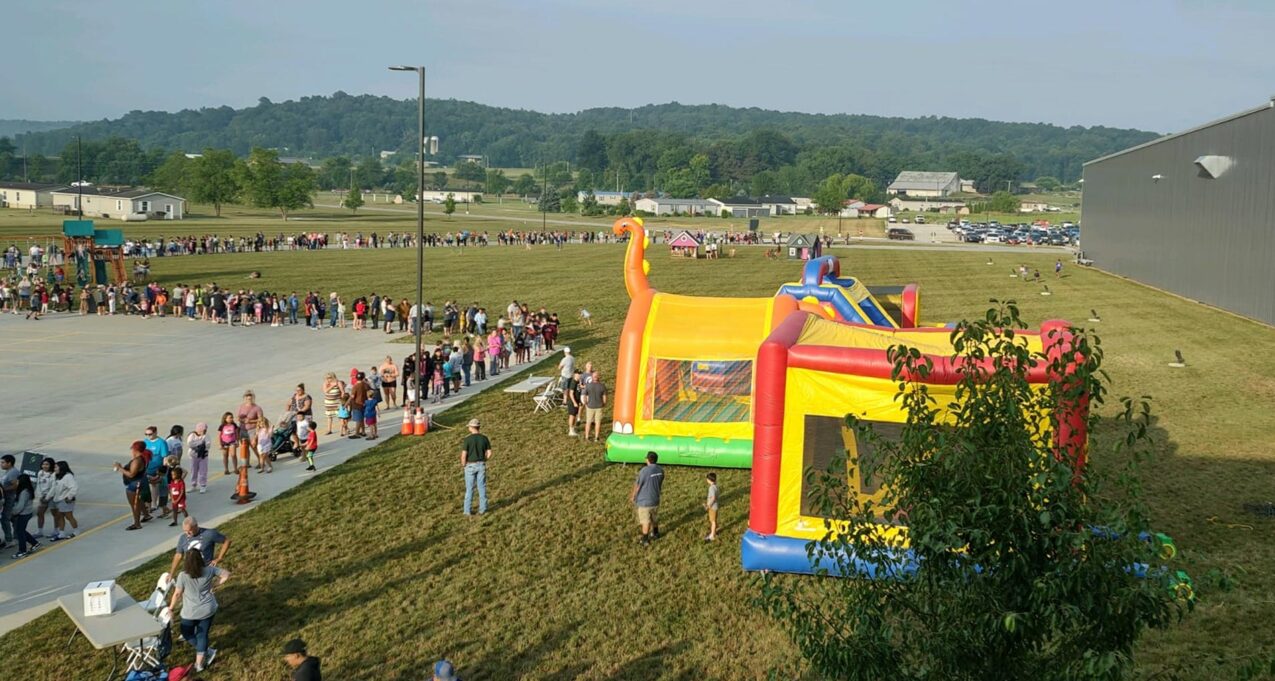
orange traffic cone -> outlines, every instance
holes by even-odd
[[[428,429],[427,418],[423,409],[418,409],[415,417],[414,430],[414,434],[418,436],[422,436],[426,434]]]
[[[248,469],[245,465],[240,467],[238,484],[236,493],[232,494],[231,499],[242,505],[251,502],[258,494],[249,490]]]
[[[414,424],[411,410],[405,406],[403,410],[403,420],[400,433],[402,435],[412,435],[414,431]]]

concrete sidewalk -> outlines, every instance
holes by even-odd
[[[112,578],[173,547],[179,530],[158,519],[131,533],[122,530],[131,520],[120,477],[110,469],[113,461],[127,461],[129,444],[153,424],[164,437],[174,423],[190,432],[198,421],[208,422],[211,432],[223,412],[236,410],[245,389],[252,388],[272,424],[280,417],[297,383],[303,382],[314,400],[319,433],[318,473],[305,472],[303,463],[286,456],[277,461],[274,474],[251,476],[251,489],[259,494],[254,502],[240,507],[229,499],[238,478],[223,475],[219,448],[210,453],[208,492],[201,496],[190,483],[189,510],[202,524],[213,527],[341,463],[398,432],[402,410],[388,410],[381,415],[381,440],[369,441],[325,436],[321,389],[324,375],[330,370],[346,381],[352,366],[365,371],[391,354],[398,365],[413,350],[410,344],[388,342],[392,337],[379,332],[344,329],[309,330],[302,326],[233,328],[186,320],[60,315],[29,322],[21,316],[0,315],[0,402],[5,408],[0,424],[0,449],[10,454],[32,449],[69,463],[81,486],[75,514],[81,525],[76,539],[53,543],[42,539],[43,549],[20,561],[11,558],[17,547],[0,550],[0,635],[56,607],[56,598],[79,590],[90,581]],[[434,413],[463,402],[498,381],[487,381],[428,409]],[[533,363],[512,367],[497,378],[500,382],[537,365]],[[37,532],[34,518],[28,530]]]

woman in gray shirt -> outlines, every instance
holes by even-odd
[[[181,602],[180,625],[182,639],[196,648],[195,671],[201,672],[214,661],[216,649],[209,646],[209,632],[218,604],[213,592],[215,588],[223,585],[230,576],[229,571],[215,566],[207,566],[199,549],[190,549],[184,554],[182,570],[176,581],[176,586],[170,600],[170,609],[176,611],[179,598]]]

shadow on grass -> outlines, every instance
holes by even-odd
[[[525,503],[528,503],[560,486],[577,482],[585,478],[601,472],[612,465],[604,461],[600,460],[590,465],[575,469],[520,493],[506,499],[495,500],[489,506],[489,511],[495,511]]]

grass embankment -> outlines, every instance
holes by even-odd
[[[703,469],[669,469],[662,515],[665,537],[650,548],[639,547],[626,497],[636,467],[601,463],[602,447],[566,437],[562,414],[532,415],[529,397],[493,391],[444,414],[447,430],[418,439],[392,440],[223,526],[236,542],[226,565],[236,574],[223,593],[213,639],[222,652],[211,678],[246,680],[282,678],[278,647],[292,636],[305,637],[332,679],[417,679],[430,659],[448,655],[470,679],[751,679],[777,666],[780,678],[795,678],[800,659],[782,631],[751,604],[757,581],[739,569],[737,541],[747,522],[748,472],[721,470],[723,538],[714,546],[702,543]],[[1052,257],[988,254],[838,249],[846,271],[873,285],[919,281],[924,319],[942,321],[983,313],[989,298],[1019,298],[1025,319],[1065,318],[1082,323],[1095,307],[1117,394],[1154,394],[1164,455],[1144,470],[1156,525],[1177,538],[1182,564],[1199,582],[1200,605],[1179,628],[1149,636],[1137,651],[1146,673],[1180,665],[1207,679],[1212,656],[1241,656],[1269,643],[1275,543],[1270,522],[1244,518],[1242,503],[1268,498],[1273,465],[1268,438],[1275,426],[1275,356],[1252,351],[1275,343],[1274,330],[1089,270],[1068,269],[1064,279],[1047,278],[1052,297],[1007,275],[1020,260],[1051,273]],[[427,296],[503,306],[512,298],[545,305],[570,320],[583,303],[598,322],[591,330],[568,324],[564,339],[612,381],[617,338],[627,305],[620,274],[621,248],[603,245],[531,250],[498,248],[426,253]],[[250,269],[264,272],[257,288],[408,294],[413,284],[412,251],[240,255],[156,260],[160,281],[241,281]],[[737,259],[690,261],[669,258],[652,252],[652,282],[662,290],[691,294],[770,296],[780,283],[797,278],[800,262],[763,259],[760,249],[745,249]],[[63,645],[73,625],[56,611],[0,639],[0,668],[22,668],[27,678],[87,678],[104,672],[108,661],[80,639],[68,650]],[[481,417],[497,452],[490,468],[491,516],[468,522],[457,511],[464,488],[456,456],[463,421]],[[144,595],[167,560],[166,555],[121,578],[133,594]],[[1093,447],[1094,464],[1108,465],[1111,443],[1098,432]],[[1228,592],[1206,575],[1218,568],[1236,583]],[[1165,366],[1179,348],[1191,366],[1182,370]],[[186,659],[190,649],[178,642],[174,660]]]

